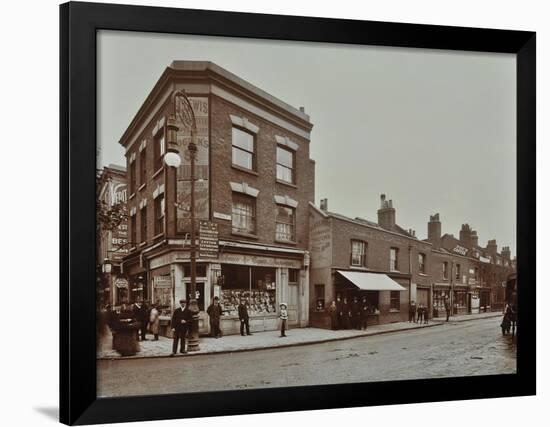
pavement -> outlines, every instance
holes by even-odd
[[[251,336],[231,335],[217,339],[209,337],[201,337],[199,351],[177,354],[176,357],[187,357],[199,355],[218,353],[229,353],[315,344],[397,332],[430,327],[439,326],[445,323],[445,318],[437,318],[425,324],[401,322],[369,326],[366,331],[354,330],[339,330],[335,331],[317,328],[299,328],[287,330],[287,337],[279,338],[279,331],[272,331],[255,333]],[[150,358],[169,357],[172,349],[172,339],[160,336],[158,341],[153,341],[150,334],[148,340],[139,343],[140,351],[134,356],[122,356],[112,349],[112,336],[109,332],[100,341],[97,358],[101,360]],[[501,313],[488,313],[454,316],[450,317],[450,322],[459,322],[501,316]]]

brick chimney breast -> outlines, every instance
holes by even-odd
[[[381,203],[380,208],[378,211],[378,225],[387,230],[394,230],[396,223],[396,212],[393,206],[392,200],[386,200],[385,194],[381,194],[380,199]]]

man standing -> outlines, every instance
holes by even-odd
[[[246,327],[246,335],[252,335],[250,332],[249,321],[249,317],[246,304],[245,303],[244,299],[241,299],[238,308],[238,312],[240,323],[240,332],[242,336],[246,336],[244,332]]]
[[[421,304],[419,304],[417,308],[417,321],[418,323],[422,323],[423,319],[423,305]]]
[[[281,329],[281,333],[280,337],[286,337],[285,330],[286,332],[286,326],[288,318],[287,306],[286,303],[281,303],[280,305],[280,309]]]
[[[368,302],[366,296],[363,296],[361,306],[361,313],[360,317],[361,321],[361,329],[366,331],[367,327],[368,315],[369,307]]]
[[[185,354],[186,352],[186,337],[193,320],[193,315],[186,305],[186,299],[180,299],[180,307],[175,310],[171,320],[171,328],[174,335],[171,357],[176,354],[178,346],[178,339],[180,342],[180,353]]]
[[[361,329],[360,319],[361,313],[361,306],[358,300],[358,296],[354,296],[352,306],[352,325],[353,329],[357,329],[357,330]]]
[[[210,326],[211,336],[215,338],[221,338],[220,322],[220,318],[222,314],[222,309],[219,303],[219,297],[215,296],[212,304],[208,307],[207,312],[209,316],[210,320]]]
[[[415,322],[416,306],[416,304],[414,300],[412,300],[410,304],[409,311],[409,322]]]
[[[138,300],[134,305],[132,309],[133,313],[133,317],[139,325],[139,329],[136,330],[137,338],[139,340],[141,336],[141,341],[146,341],[146,332],[148,321],[148,315],[147,310],[142,301]]]
[[[449,301],[449,300],[448,296],[445,300],[445,304],[446,318],[446,322],[450,321],[449,320],[450,314],[451,309]]]
[[[337,322],[336,323],[336,329],[342,329],[343,327],[343,306],[340,295],[337,295],[336,306],[336,318]]]

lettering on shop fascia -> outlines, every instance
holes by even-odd
[[[301,262],[297,260],[296,261],[271,257],[265,257],[246,255],[235,255],[225,254],[221,259],[222,263],[232,264],[236,264],[252,266],[266,266],[271,267],[294,268],[301,268]]]
[[[458,255],[466,256],[466,255],[468,251],[467,249],[459,245],[458,245],[453,248],[453,252],[460,254]]]

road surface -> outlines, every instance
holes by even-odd
[[[424,378],[500,374],[516,372],[516,348],[510,336],[503,337],[499,328],[500,318],[490,318],[464,322],[450,323],[441,326],[319,344],[227,354],[198,355],[189,357],[123,360],[98,360],[98,395],[103,397],[208,391],[253,388],[278,387],[373,381],[385,381]]]

